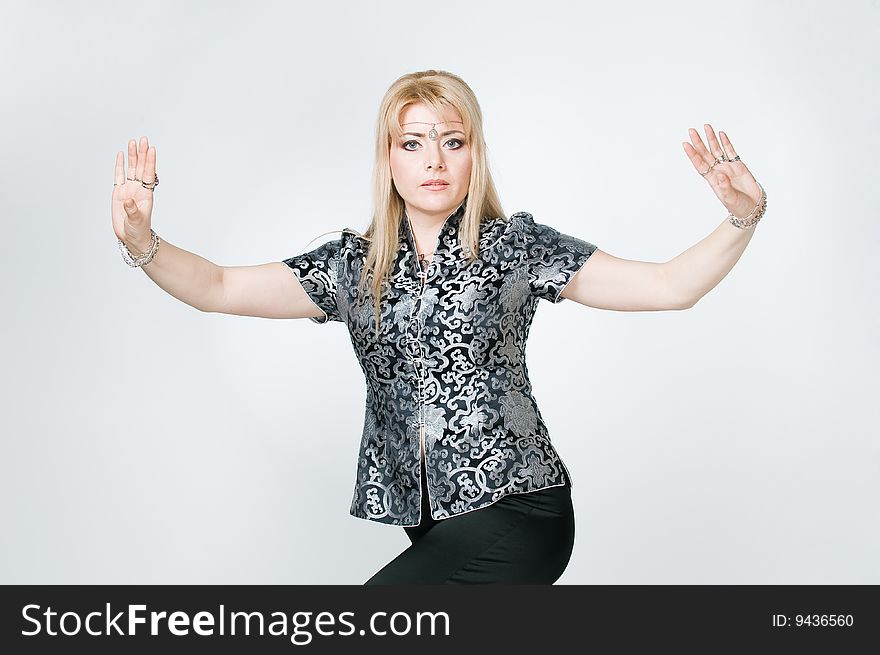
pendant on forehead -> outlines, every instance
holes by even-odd
[[[428,134],[429,139],[434,140],[438,139],[438,134],[434,127],[437,123],[433,124],[432,123],[432,127]]]

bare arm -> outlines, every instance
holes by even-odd
[[[211,311],[205,308],[213,302],[222,277],[222,269],[213,263],[195,254],[177,247],[167,241],[163,238],[151,262],[140,266],[145,274],[162,289],[179,300],[201,311]],[[137,246],[130,242],[127,247],[136,255],[148,249],[150,244],[141,244]]]
[[[154,282],[172,296],[203,312],[270,318],[303,318],[323,316],[323,312],[308,296],[291,269],[281,261],[255,266],[221,267],[200,256],[174,246],[163,239],[152,261],[140,267]],[[137,255],[138,248],[131,246],[131,250]]]
[[[273,262],[265,264],[252,266],[224,267],[220,268],[220,280],[204,311],[267,318],[304,318],[325,316],[323,310],[315,304],[307,294],[291,268],[282,262]]]
[[[562,296],[593,307],[629,311],[667,309],[686,309],[692,307],[724,278],[738,261],[752,237],[755,227],[737,228],[726,219],[712,233],[673,259],[663,264],[619,259],[596,250],[563,290]],[[722,131],[723,150],[710,124],[704,124],[710,149],[706,148],[695,129],[689,129],[692,144],[683,143],[684,148],[695,168],[707,181],[730,214],[745,219],[755,216],[759,219],[766,205],[766,194],[736,153],[726,134]]]
[[[753,235],[755,227],[743,229],[735,227],[726,218],[712,233],[674,258],[666,264],[668,282],[675,295],[683,299],[688,307],[692,306],[717,285],[730,271],[740,258]]]
[[[687,309],[688,305],[670,286],[667,276],[666,264],[618,258],[597,248],[562,291],[561,296],[587,306],[602,309],[621,311],[654,311]]]
[[[692,307],[727,275],[742,255],[754,232],[754,227],[746,229],[736,228],[726,218],[713,232],[696,244],[666,263],[658,263],[621,259],[597,249],[562,291],[561,296],[591,307],[621,311],[683,310]]]
[[[302,318],[323,316],[324,312],[308,296],[293,271],[282,261],[257,266],[221,267],[204,258],[180,248],[162,239],[151,261],[140,266],[147,276],[169,294],[200,311],[272,318]],[[150,147],[147,137],[142,136],[138,145],[133,139],[128,142],[129,167],[126,172],[123,151],[116,152],[113,192],[111,199],[111,216],[114,233],[136,257],[150,249],[154,189],[159,183],[156,173],[156,147]]]

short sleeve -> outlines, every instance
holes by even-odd
[[[283,260],[283,263],[289,266],[305,291],[314,303],[324,312],[324,316],[318,317],[308,317],[313,321],[320,324],[330,321],[342,321],[337,302],[338,276],[342,238],[326,243],[309,252]]]
[[[565,299],[561,295],[563,290],[597,248],[597,246],[575,237],[562,233],[550,226],[535,222],[530,214],[525,214],[523,224],[525,229],[530,291],[532,295],[557,304]]]

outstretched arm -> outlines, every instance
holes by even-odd
[[[210,302],[203,310],[208,312],[276,319],[308,318],[324,316],[324,311],[313,302],[289,267],[281,262],[271,262],[262,265],[221,267],[220,282]]]
[[[733,225],[728,217],[709,235],[665,264],[621,259],[597,249],[563,290],[561,296],[592,307],[622,311],[647,311],[689,309],[723,279],[739,259],[752,237],[755,227],[740,228]],[[704,178],[730,213],[739,218],[746,218],[766,200],[759,185],[737,155],[725,133],[721,132],[724,148],[720,146],[710,125],[706,124],[705,128],[711,151],[705,148],[696,130],[689,130],[692,144],[683,143],[685,151],[696,169]]]
[[[667,281],[664,264],[618,258],[597,248],[564,288],[559,296],[594,308],[619,311],[656,311],[686,309],[686,305],[681,298],[674,295]]]

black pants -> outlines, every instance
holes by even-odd
[[[364,585],[487,584],[553,584],[561,575],[569,562],[574,542],[575,520],[569,485],[529,492],[511,494],[485,507],[437,521],[430,517],[427,492],[422,494],[422,519],[420,525],[404,528],[412,543],[409,547],[370,578]],[[422,490],[427,488],[425,469],[421,464]]]

